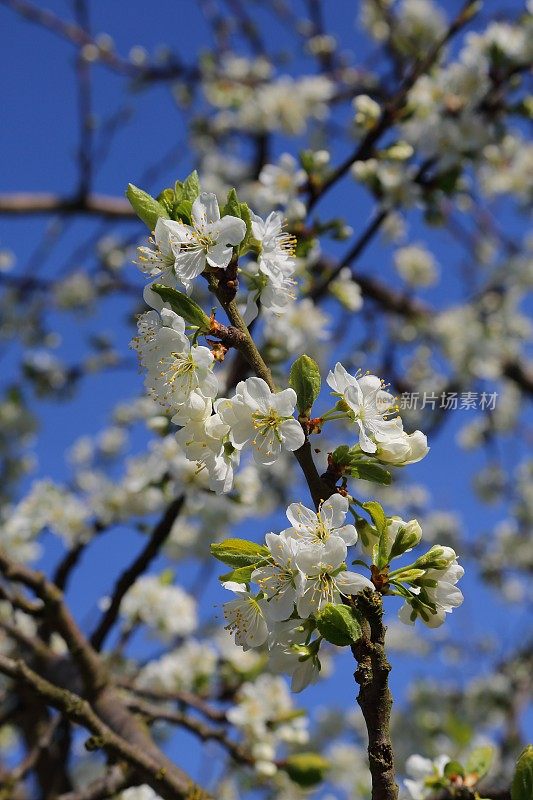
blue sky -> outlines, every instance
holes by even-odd
[[[0,129],[2,168],[0,191],[26,190],[68,192],[75,189],[77,136],[76,91],[72,67],[75,49],[48,32],[23,22],[2,7],[0,11],[0,80],[5,120]],[[137,184],[146,166],[174,148],[179,165],[162,177],[156,189],[187,173],[192,165],[183,118],[166,86],[125,95],[125,80],[103,67],[94,67],[93,103],[100,120],[123,105],[131,110],[131,119],[115,138],[109,156],[95,178],[94,190],[120,196],[129,180]],[[139,0],[117,0],[111,3],[92,3],[91,22],[94,34],[105,31],[112,35],[118,52],[125,56],[133,45],[141,44],[152,54],[160,44],[169,43],[187,62],[213,44],[196,2],[160,0],[149,5]],[[35,446],[39,464],[35,475],[66,479],[63,453],[81,433],[97,433],[108,421],[113,404],[136,395],[143,380],[134,369],[99,374],[85,379],[80,394],[70,403],[37,402],[43,421]],[[451,510],[461,515],[468,539],[490,531],[505,514],[503,506],[489,507],[479,504],[471,489],[471,476],[485,461],[485,454],[460,451],[454,438],[470,412],[455,412],[432,442],[429,458],[409,469],[411,478],[428,484],[438,510]],[[501,641],[500,659],[519,638],[527,620],[524,609],[503,604],[470,573],[462,583],[466,601],[447,624],[447,633],[465,638],[473,628],[476,636],[485,631]],[[140,545],[140,536],[120,528],[99,541],[86,556],[69,595],[81,620],[94,621],[96,597],[109,590],[126,557]],[[113,298],[94,317],[82,319],[70,314],[55,320],[63,339],[58,353],[75,363],[89,331],[99,328],[109,332],[125,354],[131,331],[126,319],[131,303]],[[459,267],[465,257],[460,245],[443,231],[426,229],[415,212],[410,219],[412,241],[425,241],[434,252],[445,277],[436,289],[424,293],[425,300],[440,308],[461,297],[464,288]],[[448,663],[393,657],[392,689],[401,699],[411,678],[433,677],[462,681],[490,667],[474,658],[459,669]],[[0,218],[0,246],[13,250],[17,257],[16,271],[23,271],[40,243],[48,221],[44,219]],[[99,221],[77,220],[70,222],[40,274],[54,277],[82,264],[70,262],[70,253],[99,229]],[[341,213],[355,228],[369,218],[371,206],[365,192],[347,178],[319,207],[325,213]],[[300,700],[312,706],[329,703],[345,706],[355,694],[351,675],[354,663],[347,657],[340,657],[333,680],[307,691]],[[326,3],[328,26],[342,37],[343,45],[363,61],[372,49],[356,28],[352,0],[338,0],[333,4]],[[390,250],[379,241],[368,249],[360,264],[360,270],[396,284]],[[267,14],[257,12],[262,34],[275,52],[294,51],[292,40]],[[495,208],[510,237],[524,235],[524,221],[504,202]],[[214,578],[202,600],[206,615],[225,598]],[[18,346],[10,345],[3,357],[3,379],[10,380],[17,368]],[[526,452],[527,442],[513,443],[512,453],[504,441],[500,449],[503,463],[510,468],[518,461],[517,447]],[[71,3],[49,0],[46,5],[64,18],[72,18]],[[296,72],[315,71],[309,59],[298,54],[288,70]],[[49,536],[45,564],[54,562],[60,546]],[[297,152],[297,142],[278,141],[275,152]],[[193,740],[179,736],[189,758],[197,750]],[[340,160],[346,153],[346,144],[333,147],[333,162]],[[141,235],[141,225],[126,223],[116,228]],[[142,286],[133,266],[128,277]],[[450,16],[459,3],[450,2],[445,5]],[[344,250],[338,244],[330,249],[333,255]],[[195,577],[190,567],[184,583]],[[521,8],[523,3],[509,2],[508,7]]]

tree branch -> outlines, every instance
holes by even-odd
[[[30,192],[0,193],[0,214],[9,215],[70,214],[81,214],[116,219],[137,219],[128,201],[120,197],[96,194],[89,194],[82,196],[68,196],[51,193]]]
[[[367,621],[363,636],[351,648],[358,665],[354,677],[360,688],[357,699],[364,717],[368,733],[368,751],[370,771],[372,776],[372,800],[395,800],[398,796],[398,787],[395,781],[394,757],[390,735],[390,722],[392,703],[392,697],[388,684],[388,675],[391,668],[385,653],[385,635],[386,629],[383,623],[383,604],[381,594],[366,590],[356,597],[355,603]]]
[[[119,577],[114,588],[110,605],[101,620],[90,639],[92,647],[96,650],[100,650],[107,636],[114,624],[118,616],[122,600],[127,592],[135,582],[146,570],[157,555],[172,529],[174,523],[184,503],[183,495],[173,501],[168,507],[154,529],[150,538],[141,552],[128,568]]]
[[[72,720],[89,730],[94,736],[85,744],[87,749],[102,749],[121,761],[125,760],[134,767],[150,786],[166,800],[185,800],[190,797],[193,787],[198,800],[208,800],[208,795],[192,785],[186,776],[176,771],[165,771],[160,762],[138,745],[130,743],[117,734],[97,716],[87,701],[71,691],[56,686],[36,673],[22,661],[16,661],[0,654],[0,672],[32,688],[43,700],[46,704],[55,708]]]
[[[63,793],[57,797],[57,800],[107,800],[107,798],[112,797],[118,792],[136,784],[132,777],[132,773],[120,766],[116,765],[107,771],[105,775],[92,781],[85,787],[75,791]]]

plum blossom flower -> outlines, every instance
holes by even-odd
[[[354,525],[344,524],[349,505],[348,499],[339,494],[335,494],[320,505],[318,513],[298,503],[289,504],[286,514],[292,526],[282,532],[283,536],[294,539],[303,544],[321,544],[327,541],[331,537],[339,537],[347,545],[354,545],[357,540],[357,532]]]
[[[187,336],[171,327],[161,327],[148,345],[142,349],[142,362],[147,371],[145,383],[155,399],[165,408],[174,412],[183,404],[188,402],[193,392],[198,391],[208,397],[215,397],[218,387],[218,381],[212,370],[214,359],[210,350],[202,346],[192,346]]]
[[[317,652],[318,648],[312,644],[306,648],[305,642],[308,637],[308,632],[302,620],[292,618],[286,621],[277,622],[269,626],[268,646],[269,650],[269,666],[272,670],[286,673],[292,676],[291,685],[291,692],[299,693],[308,685],[316,683],[320,677],[321,665]]]
[[[137,264],[143,273],[151,277],[161,277],[164,282],[175,286],[174,268],[178,243],[176,239],[176,226],[180,224],[168,219],[158,218],[153,235],[149,241],[154,247],[147,247],[143,246],[138,248],[138,259]]]
[[[395,466],[404,466],[415,463],[423,459],[429,451],[426,435],[417,429],[411,435],[402,430],[399,434],[398,438],[378,443],[377,447],[376,456],[380,461],[391,464]]]
[[[233,247],[241,243],[246,233],[246,225],[244,221],[236,217],[228,215],[221,218],[217,199],[214,193],[202,192],[192,204],[191,218],[192,226],[179,221],[158,219],[155,232],[155,250],[148,248],[140,248],[139,260],[143,271],[152,276],[160,274],[172,284],[176,277],[189,293],[194,279],[203,272],[207,265],[225,270],[232,259]]]
[[[304,444],[305,436],[300,424],[293,416],[296,403],[296,393],[291,388],[275,393],[270,390],[266,382],[259,378],[253,377],[241,382],[236,386],[236,395],[232,399],[222,398],[215,403],[215,409],[224,423],[230,426],[229,438],[234,447],[240,451],[247,443],[252,445],[254,458],[259,463],[267,465],[273,464],[280,456],[282,449],[293,451],[298,449]]]
[[[212,414],[212,401],[195,392],[191,395],[189,404],[172,417],[172,422],[183,425],[181,430],[176,434],[176,440],[184,450],[188,459],[196,462],[199,470],[206,468],[209,475],[209,487],[218,494],[227,493],[233,487],[234,471],[240,460],[240,452],[234,448],[227,440],[229,426],[223,422],[218,414]]]
[[[280,535],[269,533],[265,538],[267,547],[271,554],[272,562],[253,571],[251,578],[261,588],[267,599],[266,610],[268,617],[274,621],[280,621],[288,619],[292,614],[296,600],[303,588],[304,576],[295,564],[295,558],[298,551],[298,545],[295,540],[287,539]]]
[[[259,259],[259,269],[268,275],[273,267],[289,267],[294,271],[295,264],[294,260],[296,240],[293,236],[283,230],[283,218],[280,212],[273,211],[265,220],[252,212],[251,216],[253,237],[262,244]]]
[[[274,313],[283,313],[289,304],[295,297],[293,289],[295,282],[293,276],[295,269],[295,238],[283,230],[283,219],[281,213],[272,211],[265,220],[253,213],[251,215],[253,236],[261,245],[256,272],[252,272],[250,277],[252,289],[244,316],[247,324],[258,314],[257,301],[260,296],[262,305]]]
[[[328,373],[327,382],[334,392],[344,403],[348,415],[356,424],[359,429],[359,443],[362,450],[367,453],[375,453],[377,449],[377,442],[386,443],[400,437],[403,431],[402,421],[399,417],[390,418],[390,414],[396,410],[394,406],[394,397],[383,388],[383,382],[376,375],[350,375],[339,361],[333,370]]]
[[[251,290],[247,298],[247,303],[243,313],[243,319],[247,325],[257,317],[259,299],[263,309],[275,315],[285,314],[295,299],[294,287],[295,283],[293,277],[294,269],[291,263],[287,262],[281,265],[273,263],[268,266],[268,272],[263,271],[259,268],[249,264],[248,274]]]
[[[181,335],[185,335],[185,320],[170,309],[162,308],[159,312],[154,310],[147,311],[139,316],[137,320],[138,335],[132,338],[130,345],[138,354],[141,364],[145,365],[144,357],[153,347],[158,332],[164,327],[169,327]]]
[[[418,754],[414,754],[409,757],[406,762],[406,772],[411,777],[404,780],[404,784],[412,800],[423,800],[435,792],[435,788],[439,786],[440,780],[443,776],[445,766],[450,760],[449,756],[445,755],[441,755],[433,760],[425,758]]]
[[[299,190],[307,182],[307,176],[304,170],[300,168],[295,158],[287,153],[283,153],[276,164],[268,164],[263,167],[259,176],[261,187],[260,193],[265,205],[271,207],[277,204],[285,206],[289,217],[302,217],[302,210],[305,214],[305,206],[297,199]]]
[[[425,571],[423,577],[413,582],[413,591],[417,592],[416,596],[407,599],[399,612],[399,619],[406,624],[413,625],[418,616],[429,627],[435,628],[443,624],[446,613],[450,613],[463,602],[464,598],[462,593],[456,584],[464,574],[464,569],[458,563],[455,553],[452,548],[435,546],[427,554],[416,561],[414,567],[424,566],[424,558],[428,558],[434,552],[438,554],[442,552],[441,562],[444,566],[431,567]]]
[[[245,650],[262,645],[266,641],[268,634],[267,624],[264,615],[264,601],[258,599],[248,592],[245,585],[231,581],[223,582],[223,587],[237,593],[237,598],[224,604],[224,616],[227,622],[226,629],[235,634],[235,642]]]
[[[301,548],[296,558],[296,564],[306,576],[306,580],[303,592],[297,602],[297,613],[303,619],[321,611],[326,604],[340,602],[342,596],[348,596],[356,594],[366,588],[374,589],[373,584],[364,576],[343,569],[346,556],[346,544],[338,537],[334,536],[329,538],[323,545],[311,545]]]
[[[165,641],[171,640],[173,637],[187,635],[193,632],[197,625],[196,602],[191,596],[178,586],[170,585],[160,576],[149,575],[139,578],[126,594],[120,608],[120,612],[131,625],[141,622],[147,625]]]

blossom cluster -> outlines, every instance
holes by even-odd
[[[412,625],[417,617],[431,628],[443,624],[445,615],[461,604],[463,597],[456,585],[463,573],[452,548],[435,545],[412,564],[390,571],[388,566],[392,560],[412,550],[422,539],[422,530],[416,519],[406,522],[398,517],[386,518],[380,531],[375,505],[367,504],[367,510],[374,512],[376,528],[354,513],[358,526],[345,522],[350,505],[348,497],[337,493],[321,504],[317,512],[297,503],[290,504],[286,514],[291,526],[278,533],[267,533],[264,547],[253,549],[249,567],[236,568],[222,585],[237,596],[223,606],[228,629],[235,634],[235,641],[246,650],[267,645],[270,667],[292,675],[292,689],[297,692],[318,679],[321,666],[319,651],[323,639],[334,644],[348,644],[328,629],[330,613],[344,615],[356,595],[365,590],[373,592],[385,582],[388,594],[401,596],[405,601],[399,613],[401,622]],[[346,563],[348,548],[358,542],[358,528],[363,552],[372,559],[371,580],[363,575],[349,570]],[[214,555],[231,565],[242,563],[237,539],[213,546]],[[245,552],[250,543],[244,542]]]
[[[141,315],[133,344],[146,371],[146,385],[152,396],[178,427],[176,443],[187,459],[208,474],[209,487],[220,495],[231,491],[243,452],[250,451],[257,466],[268,467],[276,463],[284,452],[300,451],[308,436],[334,421],[343,422],[356,441],[336,448],[327,462],[334,484],[342,477],[343,484],[314,511],[297,502],[286,510],[291,527],[266,536],[264,548],[243,541],[228,550],[224,542],[213,545],[215,555],[235,568],[222,583],[237,596],[223,607],[228,629],[235,633],[235,642],[246,650],[267,645],[271,667],[291,674],[295,692],[317,678],[320,669],[319,648],[324,639],[335,644],[347,644],[327,632],[329,623],[322,615],[335,613],[350,630],[347,638],[356,636],[356,622],[344,616],[353,613],[353,598],[364,590],[395,594],[406,600],[399,618],[409,625],[418,617],[431,627],[441,624],[446,613],[463,601],[456,584],[462,573],[453,550],[436,545],[413,564],[390,572],[389,562],[418,545],[422,534],[416,519],[407,523],[398,517],[387,517],[378,503],[361,504],[346,492],[348,477],[362,477],[379,482],[390,479],[386,467],[402,467],[419,461],[428,453],[427,439],[421,431],[405,432],[396,401],[385,383],[374,374],[350,373],[339,361],[326,377],[335,405],[311,421],[311,409],[320,392],[320,368],[306,355],[291,367],[291,386],[277,391],[260,376],[239,381],[230,397],[223,396],[215,370],[220,359],[217,346],[206,334],[216,337],[220,327],[175,287],[181,283],[189,296],[195,280],[203,274],[209,284],[232,266],[234,275],[241,252],[255,251],[257,272],[247,268],[249,291],[241,328],[258,314],[257,301],[283,315],[294,270],[294,239],[283,231],[279,213],[271,212],[264,220],[238,201],[232,189],[222,215],[215,194],[202,192],[194,173],[167,200],[177,205],[174,220],[158,216],[152,245],[138,250],[141,269],[161,283],[146,287],[145,298],[152,310]],[[347,552],[357,541],[359,529],[364,553],[371,558],[371,579],[347,569]],[[371,524],[356,511],[357,504],[371,516]],[[345,522],[350,509],[357,526]],[[197,342],[204,335],[208,347]]]

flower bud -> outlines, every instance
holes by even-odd
[[[400,519],[392,518],[389,529],[391,535],[397,534],[391,548],[389,559],[397,557],[413,549],[421,541],[422,535],[422,530],[420,525],[416,519],[411,520],[406,523]]]
[[[456,557],[456,553],[452,548],[439,545],[434,545],[428,552],[415,561],[414,568],[427,569],[445,570]]]
[[[429,450],[427,443],[427,438],[422,432],[417,430],[411,434],[403,434],[398,438],[378,445],[378,449],[376,454],[380,461],[398,466],[403,466],[417,462],[423,459]]]

